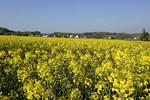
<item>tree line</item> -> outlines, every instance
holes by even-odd
[[[42,36],[41,33],[42,32],[36,31],[27,31],[23,32],[19,31],[13,31],[6,28],[0,27],[0,35],[10,35],[23,36]]]
[[[77,33],[71,33],[59,32],[55,32],[51,34],[47,34],[50,36],[48,37],[53,37],[54,35],[58,37],[69,38],[70,35],[76,36],[77,34],[79,37],[83,37],[86,36],[87,38],[102,39],[109,39],[107,38],[112,39],[134,39],[134,37],[138,37],[139,40],[144,41],[149,41],[150,39],[149,33],[147,32],[146,31],[144,27],[143,30],[141,34],[132,34],[122,33],[118,33],[102,32],[93,32]],[[25,32],[17,31],[13,31],[6,28],[0,27],[0,35],[9,35],[24,36],[42,36],[41,32],[39,31],[23,31]]]
[[[71,35],[75,36],[78,35],[79,37],[83,37],[86,36],[87,38],[102,39],[106,38],[115,39],[127,39],[128,38],[132,39],[135,37],[131,34],[123,33],[117,33],[103,32],[93,32],[79,33],[67,33],[59,32],[55,32],[51,34],[50,33],[49,37],[53,37],[55,35],[58,37],[66,37],[66,38],[70,36]]]

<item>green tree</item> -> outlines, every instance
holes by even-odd
[[[5,35],[5,33],[11,32],[13,31],[11,31],[6,28],[0,27],[0,35]],[[7,34],[6,33],[6,35],[7,35]]]
[[[143,28],[143,32],[140,34],[139,39],[142,41],[148,41],[149,36],[148,32],[145,31],[145,28]]]

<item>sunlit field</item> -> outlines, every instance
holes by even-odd
[[[0,99],[8,100],[17,99],[23,100],[24,99],[31,99],[52,100],[50,99],[59,100],[83,100],[87,99],[96,100],[114,100],[119,100],[150,99],[150,42],[133,41],[115,40],[89,39],[80,39],[58,38],[31,37],[7,36],[0,36]]]

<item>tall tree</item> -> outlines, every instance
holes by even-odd
[[[139,39],[142,41],[148,41],[149,36],[148,32],[145,31],[145,28],[143,28],[143,32],[140,34]]]

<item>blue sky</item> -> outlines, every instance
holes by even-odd
[[[0,0],[0,27],[4,27],[12,30],[23,31],[35,31],[35,30],[43,32],[41,33],[63,32],[93,32],[97,31],[104,32],[119,32],[134,33],[138,33],[142,32],[143,26],[150,34],[150,0]]]

